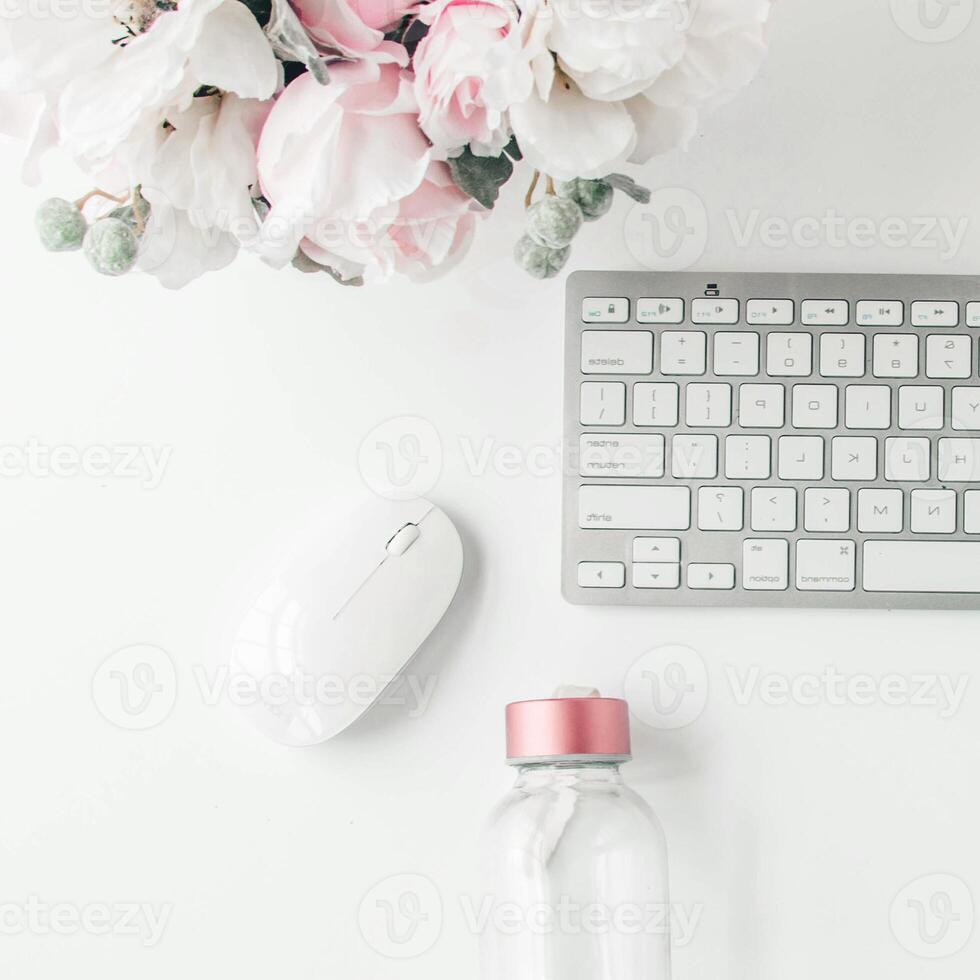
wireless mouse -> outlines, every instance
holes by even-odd
[[[330,739],[349,727],[383,697],[442,618],[456,594],[463,568],[463,549],[457,529],[443,511],[427,500],[391,501],[378,499],[327,533],[313,533],[303,546],[271,574],[269,583],[260,589],[230,639],[231,676],[239,694],[237,699],[260,730],[285,745],[308,746]]]

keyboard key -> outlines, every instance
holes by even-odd
[[[784,436],[779,438],[779,464],[778,468],[779,478],[785,480],[822,480],[824,473],[824,441],[822,437],[814,436]]]
[[[793,427],[807,429],[817,428],[836,428],[838,417],[838,388],[833,385],[796,385],[793,389]]]
[[[665,437],[660,434],[638,434],[632,433],[616,434],[600,433],[581,434],[579,449],[579,474],[585,476],[599,478],[662,478],[665,474]]]
[[[769,479],[771,474],[771,439],[767,436],[741,436],[731,435],[726,437],[725,449],[726,459],[725,473],[727,479]]]
[[[690,527],[691,492],[687,486],[648,487],[644,486],[584,486],[579,488],[579,526],[584,529],[686,530]]]
[[[926,438],[908,438],[896,437],[886,439],[884,450],[885,457],[884,474],[886,480],[890,482],[927,482],[931,474],[931,441]]]
[[[693,563],[688,566],[687,573],[687,585],[690,590],[730,590],[735,588],[735,566],[731,564],[719,563]]]
[[[586,382],[581,385],[580,394],[580,420],[583,425],[619,426],[625,424],[626,396],[626,385],[618,382]]]
[[[747,304],[747,310],[746,319],[749,324],[758,325],[790,325],[794,323],[795,315],[795,305],[792,300],[782,299],[774,300],[750,300]]]
[[[847,481],[874,481],[877,476],[877,461],[878,441],[872,437],[835,437],[832,441],[832,462],[831,475],[834,480]]]
[[[767,340],[767,374],[772,377],[804,377],[812,374],[812,335],[805,333],[769,333]]]
[[[782,385],[770,384],[757,384],[745,383],[739,387],[739,396],[738,425],[744,428],[782,428],[785,417],[785,390]]]
[[[941,483],[980,483],[980,439],[947,438],[939,440],[938,478]]]
[[[678,384],[672,383],[644,383],[633,385],[633,423],[637,426],[673,427],[677,425],[679,394]]]
[[[626,323],[629,319],[629,300],[625,298],[608,298],[593,297],[582,300],[582,320],[587,323]]]
[[[891,389],[886,386],[851,385],[847,387],[845,394],[845,426],[850,429],[888,429],[891,424]]]
[[[796,531],[797,526],[797,492],[795,488],[787,487],[758,487],[753,489],[751,500],[751,526],[753,531],[764,532]]]
[[[700,487],[698,494],[698,528],[702,530],[719,531],[740,531],[744,526],[744,490],[740,487]]]
[[[801,322],[806,326],[846,326],[849,321],[849,303],[844,300],[805,300],[802,305]]]
[[[638,537],[633,540],[632,553],[632,561],[640,563],[680,563],[680,542],[679,538],[653,537]]]
[[[972,340],[970,336],[956,335],[931,335],[926,338],[926,377],[937,379],[969,379],[973,374]]]
[[[912,303],[911,310],[911,322],[913,326],[922,327],[956,327],[959,323],[959,303],[950,301],[934,302],[917,301]]]
[[[848,489],[832,488],[808,488],[804,495],[804,529],[810,532],[847,532],[850,528],[850,493]]]
[[[886,301],[870,300],[857,303],[857,323],[863,326],[901,326],[904,322],[904,303],[899,301]]]
[[[690,331],[666,331],[661,333],[660,373],[666,375],[703,375],[706,371],[706,333]]]
[[[980,491],[972,490],[964,492],[964,532],[971,534],[980,534]]]
[[[678,324],[684,321],[684,300],[677,298],[642,298],[637,301],[636,315],[638,322],[645,324]]]
[[[714,335],[714,374],[718,376],[756,376],[759,371],[759,354],[760,338],[758,334],[752,333],[722,331]]]
[[[873,347],[873,373],[876,378],[915,378],[919,372],[918,335],[895,335],[879,334],[874,336]]]
[[[902,386],[899,390],[899,405],[898,422],[899,428],[909,430],[941,430],[945,426],[944,418],[945,392],[943,388],[938,386]]]
[[[616,374],[645,375],[651,373],[653,362],[653,334],[645,331],[583,331],[582,336],[581,370],[583,374]]]
[[[713,435],[675,435],[672,440],[672,476],[678,479],[714,479],[718,472],[718,438]]]
[[[797,542],[796,559],[796,588],[802,591],[853,591],[856,586],[856,545],[852,540],[802,540]]]
[[[680,582],[680,565],[676,563],[638,563],[632,565],[632,583],[635,588],[644,589],[678,589]]]
[[[866,339],[864,334],[853,334],[827,333],[820,337],[820,373],[823,377],[832,378],[845,377],[854,378],[863,377],[866,372]]]
[[[742,576],[744,589],[755,591],[782,591],[788,589],[788,570],[789,546],[787,540],[775,539],[748,539],[743,544],[743,569]]]
[[[972,328],[980,327],[980,302],[971,302],[967,304],[966,319],[966,325]]]
[[[952,396],[952,410],[951,425],[954,430],[971,431],[980,431],[980,387],[971,387],[961,386],[953,389]]]
[[[692,307],[692,321],[697,324],[714,325],[731,325],[739,322],[739,301],[735,299],[701,299],[693,300]]]
[[[579,587],[590,588],[619,589],[625,586],[625,565],[618,562],[580,562],[577,567],[577,579]]]
[[[902,491],[897,489],[864,488],[858,491],[858,530],[863,533],[898,533],[903,530],[904,500]]]
[[[957,508],[956,491],[941,489],[916,489],[911,492],[911,507],[910,528],[913,533],[936,534],[950,534],[955,532]]]
[[[875,592],[948,593],[980,593],[980,542],[964,542],[902,541],[888,542],[870,541],[864,543],[863,568],[863,586],[866,591]]]
[[[732,411],[732,391],[730,385],[719,383],[710,384],[690,383],[686,389],[686,424],[691,427],[727,427],[731,425]]]

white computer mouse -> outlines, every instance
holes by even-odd
[[[442,618],[456,594],[463,568],[463,549],[457,529],[443,511],[427,500],[393,501],[376,499],[327,532],[312,532],[309,540],[270,575],[269,582],[258,591],[231,637],[229,659],[233,681],[245,695],[238,700],[260,730],[281,743],[306,747],[330,739],[349,727],[383,697]]]

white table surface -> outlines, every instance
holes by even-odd
[[[511,266],[523,188],[514,186],[459,271],[437,284],[345,291],[325,279],[269,272],[250,257],[175,294],[142,277],[106,282],[73,259],[42,254],[32,235],[32,211],[42,196],[84,189],[54,162],[41,189],[20,188],[15,150],[4,148],[3,313],[0,335],[0,445],[170,447],[163,482],[40,473],[0,479],[0,593],[3,603],[0,715],[3,784],[0,823],[0,973],[15,978],[199,977],[382,980],[476,977],[476,943],[460,902],[470,892],[478,826],[512,779],[502,760],[503,705],[572,681],[621,695],[631,664],[666,642],[691,646],[708,666],[708,700],[700,717],[672,732],[635,723],[635,760],[625,772],[660,812],[671,846],[673,899],[698,919],[692,940],[675,950],[676,979],[818,980],[826,977],[963,978],[978,971],[980,934],[954,955],[973,923],[960,883],[980,896],[978,614],[605,609],[572,608],[559,597],[559,472],[480,464],[481,452],[515,448],[520,458],[549,459],[561,442],[562,281],[536,285]],[[782,0],[774,18],[771,57],[758,81],[734,103],[706,119],[690,149],[653,162],[642,175],[653,188],[689,190],[705,205],[704,249],[693,267],[710,270],[963,273],[980,272],[980,19],[946,44],[914,39],[900,29],[886,2]],[[231,706],[208,706],[194,677],[213,657],[242,582],[306,522],[344,511],[368,493],[357,467],[358,446],[378,423],[406,415],[428,420],[439,434],[444,466],[431,496],[457,520],[468,562],[459,599],[416,663],[439,683],[427,712],[385,706],[338,740],[313,750],[287,750],[257,735]],[[163,649],[176,666],[176,702],[167,720],[147,731],[122,730],[96,709],[92,681],[111,652],[142,643]],[[776,674],[803,680],[832,666],[848,678],[924,675],[967,686],[958,712],[930,704],[775,703],[743,685]],[[400,873],[427,878],[442,907],[441,933],[425,938],[439,913],[427,891],[420,956],[397,960],[362,936],[357,913],[366,893],[390,899]],[[47,908],[145,903],[170,912],[161,940],[16,924],[31,899]],[[611,216],[581,235],[572,267],[641,268],[626,242],[630,204],[622,198]],[[840,215],[858,237],[849,244],[822,237],[811,247],[736,234],[753,216],[789,221]],[[889,232],[922,219],[966,222],[960,246],[943,250],[938,233],[899,248]],[[950,890],[959,922],[928,918],[921,937],[909,924],[907,902]]]

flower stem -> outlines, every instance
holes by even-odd
[[[93,189],[75,202],[75,206],[80,210],[92,199],[98,197],[113,201],[124,206],[130,199],[131,195],[121,196],[114,195],[99,189]]]
[[[540,172],[536,169],[533,174],[531,182],[525,197],[525,209],[530,208],[533,198],[540,176]]]
[[[554,196],[556,193],[554,179],[548,175],[546,185],[546,193],[551,196]]]

